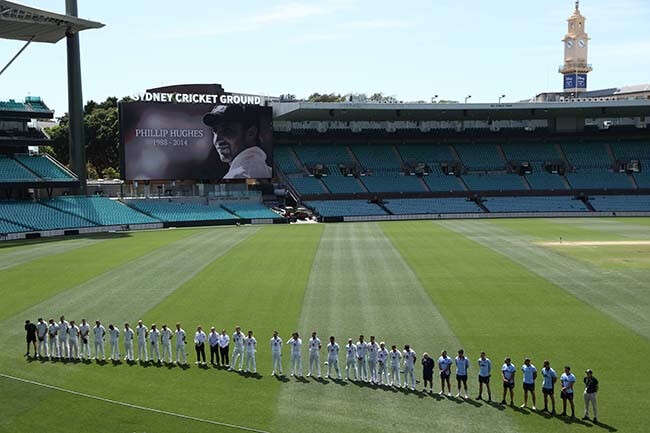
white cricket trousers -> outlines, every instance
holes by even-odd
[[[185,364],[187,363],[186,357],[186,353],[184,344],[180,345],[176,344],[176,359],[177,363],[181,364],[181,356],[182,358],[182,363]]]
[[[58,357],[59,355],[58,341],[55,336],[54,338],[50,337],[49,342],[49,355],[51,358]]]
[[[255,373],[256,371],[256,363],[255,352],[250,352],[246,351],[244,355],[244,370],[247,372],[251,372]]]
[[[354,379],[356,380],[358,379],[358,375],[356,359],[352,358],[347,358],[346,361],[346,377],[349,381],[351,372],[354,372]]]
[[[151,355],[149,360],[156,362],[160,362],[161,359],[159,345],[157,341],[156,341],[152,343],[151,344],[151,351],[150,355]]]
[[[83,358],[90,359],[91,355],[90,343],[89,342],[88,338],[87,338],[85,343],[82,338],[81,342],[81,346],[80,355]]]
[[[372,383],[377,382],[377,360],[368,360],[369,378]]]
[[[138,340],[138,348],[137,359],[140,360],[147,362],[148,360],[147,345],[145,340]]]
[[[357,358],[357,365],[358,373],[360,377],[361,380],[367,381],[368,379],[368,375],[367,366],[365,358],[361,358],[361,359]]]
[[[132,340],[125,340],[124,345],[125,352],[125,356],[126,360],[131,361],[135,360],[134,359],[134,355],[133,342]]]
[[[339,366],[338,363],[338,358],[329,358],[328,361],[328,377],[332,376],[331,375],[332,369],[333,367],[335,371],[339,380],[341,377]]]
[[[243,367],[243,348],[235,346],[235,347],[232,354],[232,358],[231,369],[237,369],[241,370]],[[237,362],[239,359],[239,367],[237,367]]]
[[[78,359],[79,357],[79,350],[78,341],[74,340],[70,340],[68,343],[68,347],[69,357],[72,361],[73,357],[74,359]]]
[[[171,340],[167,342],[162,343],[162,357],[164,362],[166,357],[167,357],[167,361],[166,362],[170,363],[173,361]]]
[[[105,359],[105,356],[104,343],[103,339],[98,339],[94,341],[94,344],[95,358],[98,359],[100,358],[100,353],[102,359]]]
[[[68,348],[67,341],[64,339],[59,338],[58,347],[59,351],[58,352],[58,357],[62,358],[67,357],[68,357]]]
[[[388,375],[386,367],[385,362],[380,362],[379,360],[378,364],[378,368],[377,379],[378,383],[382,384],[386,383],[386,384],[390,383],[388,379]]]
[[[319,378],[321,376],[320,355],[318,352],[310,352],[309,363],[309,375],[313,375],[317,373]]]
[[[401,387],[400,368],[398,365],[392,365],[390,368],[390,385],[395,386]]]
[[[405,386],[408,386],[409,380],[410,379],[411,384],[411,388],[415,388],[415,379],[414,370],[413,366],[405,366],[404,369],[405,380],[404,383]]]
[[[291,374],[302,376],[302,369],[301,354],[296,354],[292,353],[291,356],[291,366],[290,370]]]
[[[589,416],[589,408],[590,404],[593,409],[593,414],[594,418],[598,418],[597,409],[597,393],[590,393],[584,392],[584,400],[585,412],[585,416]]]
[[[119,344],[117,340],[112,340],[110,341],[111,351],[111,359],[116,360],[116,361],[120,359],[119,346]]]
[[[49,354],[47,344],[47,338],[43,338],[41,341],[39,338],[37,348],[39,357],[47,357]]]
[[[281,352],[272,352],[272,364],[273,372],[278,374],[282,374],[282,359]]]

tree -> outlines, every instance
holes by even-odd
[[[95,170],[93,174],[98,177],[97,173],[109,168],[114,169],[116,173],[120,165],[119,142],[119,119],[117,107],[118,97],[109,97],[103,102],[99,103],[89,100],[84,107],[84,132],[86,155],[87,162],[91,164]],[[59,120],[58,125],[47,129],[46,132],[52,140],[51,148],[52,156],[67,165],[69,161],[69,119],[66,112]],[[127,97],[122,100],[129,100]]]
[[[102,175],[104,179],[116,179],[120,177],[120,173],[112,167],[109,167],[102,170]]]
[[[86,166],[87,176],[88,179],[98,179],[99,177],[98,173],[96,169],[91,162],[87,162]]]
[[[309,96],[308,99],[309,102],[345,102],[345,96],[338,94],[333,93],[325,94],[321,94],[316,92]]]
[[[279,98],[280,98],[280,102],[292,102],[296,101],[296,96],[293,94],[281,94]]]

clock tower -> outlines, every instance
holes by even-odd
[[[579,8],[579,0],[576,0],[574,13],[568,18],[568,31],[563,40],[564,46],[564,65],[558,70],[563,76],[563,86],[564,92],[571,93],[577,93],[586,91],[587,87],[587,75],[592,69],[591,65],[587,63],[589,38],[585,30],[585,17],[581,15]]]

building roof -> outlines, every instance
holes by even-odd
[[[457,104],[396,104],[374,103],[320,103],[298,102],[273,102],[274,119],[284,121],[423,121],[446,120],[505,120],[544,119],[562,117],[622,117],[650,115],[650,100],[617,100],[613,101],[548,103]]]
[[[27,96],[24,102],[17,102],[12,99],[5,101],[0,100],[0,117],[5,118],[36,119],[52,119],[54,116],[54,111],[49,108],[39,97]]]
[[[17,4],[9,1],[0,0],[0,39],[6,39],[53,43],[58,42],[70,32],[75,33],[87,29],[102,28],[104,24],[74,17],[50,12]]]
[[[619,89],[617,89],[616,94],[636,93],[645,92],[650,92],[650,84],[639,84],[641,85],[624,86]]]

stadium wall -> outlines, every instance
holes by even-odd
[[[396,215],[360,216],[330,217],[324,217],[322,222],[357,222],[380,221],[430,220],[465,219],[487,219],[510,218],[555,218],[578,217],[650,217],[650,212],[609,212],[597,211],[595,212],[523,212],[501,213],[464,213],[430,214]]]

